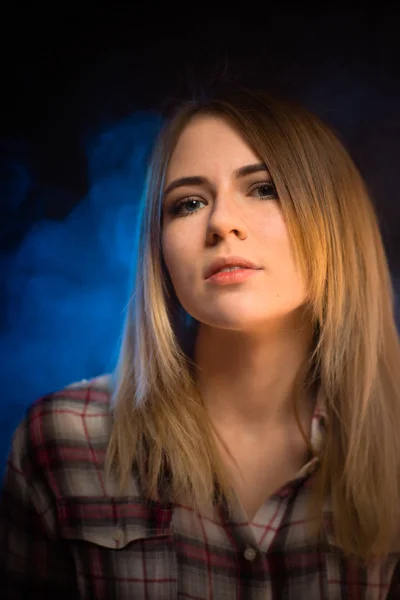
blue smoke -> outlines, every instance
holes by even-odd
[[[45,393],[57,390],[72,382],[93,377],[111,370],[115,364],[133,272],[138,209],[143,189],[147,158],[161,123],[160,117],[150,112],[133,115],[91,139],[87,145],[88,168],[90,191],[64,221],[40,220],[26,233],[17,248],[0,254],[2,286],[0,333],[0,388],[2,392],[0,423],[0,476],[8,452],[12,434],[30,404]],[[14,162],[8,169],[7,189],[3,189],[4,206],[2,222],[3,235],[15,220],[12,215],[25,199],[32,181],[27,165]]]

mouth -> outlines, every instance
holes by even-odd
[[[221,273],[229,273],[241,270],[254,270],[249,267],[242,266],[236,265],[231,265],[233,266],[228,266],[215,271],[208,276],[207,279]]]
[[[225,272],[224,270],[228,268],[229,272],[236,270],[259,270],[259,267],[246,258],[238,256],[231,256],[229,257],[220,257],[214,260],[206,269],[204,274],[204,278],[208,279],[216,274],[220,272]]]
[[[246,280],[254,275],[262,269],[256,269],[245,267],[239,267],[231,270],[226,270],[222,269],[214,273],[207,278],[206,281],[212,283],[225,285],[239,283]]]

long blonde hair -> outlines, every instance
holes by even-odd
[[[215,446],[215,433],[196,386],[190,348],[195,332],[185,324],[185,314],[177,299],[163,259],[161,246],[163,185],[168,162],[184,127],[195,115],[208,113],[228,120],[267,165],[275,185],[298,264],[308,283],[309,313],[315,328],[315,344],[306,367],[305,387],[318,383],[318,394],[323,394],[328,420],[324,450],[314,478],[309,505],[310,535],[321,534],[324,500],[330,495],[336,544],[347,554],[366,561],[388,554],[399,531],[400,488],[400,344],[394,317],[394,293],[376,214],[362,178],[347,151],[330,128],[305,109],[261,92],[241,90],[207,100],[183,104],[163,128],[155,145],[148,172],[146,196],[142,206],[135,281],[115,383],[113,425],[106,458],[107,472],[118,479],[121,491],[129,484],[134,464],[146,496],[153,499],[167,489],[170,499],[189,498],[196,510],[225,499],[230,508],[235,494]]]

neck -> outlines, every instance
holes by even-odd
[[[247,431],[253,435],[265,434],[266,429],[284,428],[289,424],[295,423],[294,400],[298,400],[300,419],[303,411],[307,420],[312,414],[313,407],[308,395],[302,391],[304,380],[305,366],[311,347],[312,333],[309,327],[286,327],[258,335],[247,335],[241,332],[210,327],[200,323],[196,340],[194,354],[198,387],[210,416],[215,423],[230,430]]]

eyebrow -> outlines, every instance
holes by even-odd
[[[164,191],[163,196],[165,197],[171,192],[175,189],[183,186],[196,185],[205,185],[209,184],[209,180],[205,177],[201,176],[189,176],[185,177],[179,178],[173,181],[168,185]],[[255,173],[260,172],[264,172],[269,173],[268,169],[264,163],[256,163],[252,164],[246,165],[235,170],[233,174],[236,179]]]

